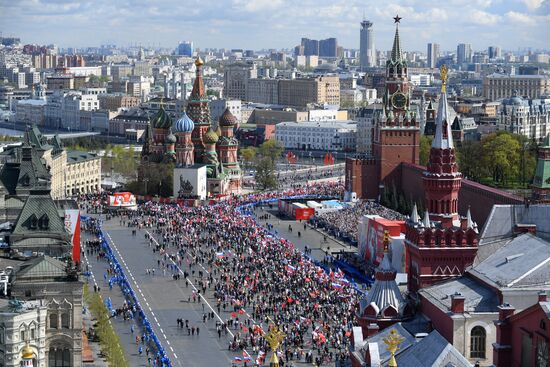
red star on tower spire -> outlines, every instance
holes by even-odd
[[[395,15],[397,16],[393,18],[395,22],[396,23],[400,23],[400,20],[403,18],[398,16],[400,15]]]

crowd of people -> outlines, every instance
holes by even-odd
[[[339,165],[337,166],[317,166],[304,169],[285,171],[277,173],[276,177],[280,188],[290,188],[295,187],[296,183],[302,183],[334,177],[344,176],[345,172],[344,165]],[[247,187],[254,187],[256,183],[253,178],[249,178],[242,183]]]
[[[341,237],[352,241],[357,239],[358,231],[358,226],[360,218],[365,215],[378,215],[389,220],[404,220],[407,218],[400,213],[383,206],[373,201],[364,200],[348,206],[341,210],[325,213],[315,217],[313,223],[323,228],[336,237]]]
[[[176,275],[181,269],[186,283],[191,279],[198,289],[197,298],[208,297],[214,299],[215,307],[222,318],[216,325],[218,335],[233,330],[227,349],[242,352],[244,357],[249,356],[251,363],[262,364],[269,351],[269,346],[264,336],[269,330],[270,325],[276,324],[287,335],[280,349],[281,365],[289,365],[298,360],[322,365],[346,360],[358,299],[358,294],[340,272],[327,272],[313,263],[286,240],[272,235],[254,219],[255,207],[244,204],[256,203],[280,196],[307,195],[341,197],[343,192],[342,184],[331,183],[298,188],[277,193],[267,193],[235,196],[217,205],[193,208],[149,202],[139,206],[138,211],[128,214],[121,222],[138,229],[138,234],[144,235],[152,250],[151,256],[158,256],[157,266]]]

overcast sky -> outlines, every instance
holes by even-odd
[[[359,48],[359,23],[363,17],[374,22],[375,44],[378,50],[387,50],[391,48],[394,27],[392,18],[397,12],[402,17],[401,30],[403,50],[425,50],[427,42],[441,43],[441,50],[456,50],[457,43],[471,43],[476,51],[485,49],[492,44],[508,50],[530,47],[534,49],[550,49],[550,0],[404,0],[400,1],[382,0],[127,0],[100,0],[78,1],[54,0],[0,0],[0,29],[4,36],[17,35],[24,43],[55,44],[62,47],[98,46],[107,43],[122,45],[136,44],[175,47],[180,40],[192,40],[198,48],[216,47],[254,49],[269,48],[290,48],[300,43],[301,36],[317,39],[336,37],[340,45],[349,48]]]

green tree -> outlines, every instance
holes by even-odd
[[[483,173],[484,168],[481,163],[483,155],[483,147],[480,141],[465,141],[457,151],[457,159],[459,168],[463,175],[468,178],[472,180],[479,180],[483,177],[484,171]]]
[[[270,158],[273,163],[280,157],[284,150],[283,144],[275,139],[269,139],[260,145],[259,152],[261,156],[266,158]]]
[[[428,136],[421,136],[420,144],[419,159],[421,165],[425,166],[428,164],[430,151],[433,138],[434,137]]]
[[[270,157],[262,157],[257,159],[256,164],[256,173],[255,178],[256,182],[260,185],[263,190],[277,188],[278,184],[277,178],[275,174],[275,165],[273,161]]]
[[[240,149],[240,153],[242,158],[245,163],[251,163],[254,159],[255,158],[257,153],[257,149],[254,147],[246,147]]]
[[[493,182],[498,183],[502,185],[506,185],[510,178],[517,178],[519,173],[520,153],[520,142],[509,133],[499,133],[489,135],[482,140],[483,148],[483,155],[482,162],[485,168],[490,172]]]

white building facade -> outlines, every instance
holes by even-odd
[[[527,100],[515,95],[502,101],[497,128],[499,130],[504,130],[524,136],[530,140],[542,141],[550,131],[550,99],[537,99]]]
[[[356,122],[348,120],[337,121],[317,122],[313,121],[303,122],[283,122],[276,125],[275,134],[276,140],[282,143],[286,149],[309,150],[334,151],[355,151],[356,145],[356,140],[357,126]]]
[[[5,298],[0,301],[0,365],[4,367],[20,367],[22,362],[21,355],[22,349],[28,344],[34,353],[33,367],[46,367],[47,356],[46,355],[46,339],[47,317],[48,310],[44,300],[31,301],[23,302],[18,309],[13,308]]]

